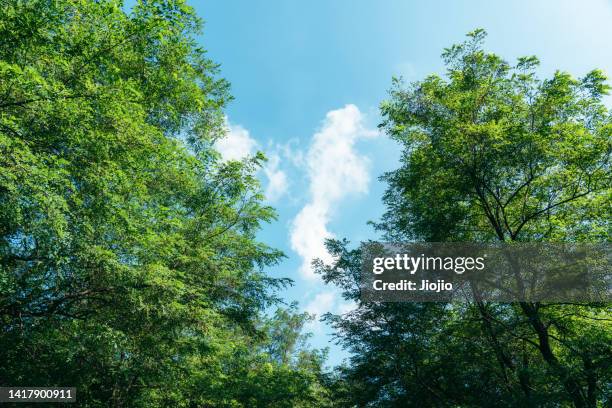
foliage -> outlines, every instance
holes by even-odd
[[[274,210],[263,204],[255,173],[265,158],[259,154],[243,161],[222,162],[212,143],[225,133],[223,108],[230,99],[227,82],[217,77],[217,67],[195,41],[202,23],[182,0],[139,1],[128,14],[120,1],[56,0],[7,0],[0,3],[0,356],[1,385],[77,386],[80,406],[307,406],[323,394],[318,388],[321,358],[316,352],[305,352],[303,361],[288,361],[294,339],[289,335],[305,317],[291,312],[264,324],[263,309],[277,302],[274,290],[290,282],[266,277],[264,268],[276,263],[283,255],[254,238],[262,223],[274,220]],[[275,330],[285,333],[287,345],[264,334]],[[266,346],[284,353],[280,359],[264,353]]]
[[[534,57],[521,58],[513,65],[483,50],[484,30],[469,33],[467,41],[445,50],[442,56],[448,69],[446,77],[433,75],[407,86],[396,78],[388,100],[382,103],[383,129],[404,148],[400,168],[383,176],[389,186],[383,200],[388,208],[377,228],[387,240],[505,242],[526,241],[610,242],[611,192],[610,160],[612,141],[612,115],[601,100],[610,88],[602,71],[594,70],[579,79],[558,71],[549,79],[537,79],[538,60]],[[609,404],[612,369],[610,304],[560,304],[529,302],[502,304],[477,300],[464,304],[426,303],[405,304],[362,302],[359,297],[360,248],[349,250],[347,241],[330,241],[327,246],[337,261],[331,265],[317,264],[324,279],[343,288],[345,297],[357,303],[355,311],[339,316],[327,315],[341,343],[354,353],[349,365],[341,370],[336,387],[346,406],[456,407],[473,406],[553,406],[597,407]]]

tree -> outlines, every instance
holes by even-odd
[[[328,379],[322,368],[327,353],[310,349],[307,342],[309,335],[302,333],[304,325],[314,318],[306,313],[297,313],[297,304],[291,304],[288,308],[278,307],[272,317],[261,319],[259,326],[261,335],[249,338],[230,349],[226,348],[227,354],[218,360],[223,368],[218,374],[228,379],[218,383],[219,389],[204,395],[223,395],[225,399],[211,405],[226,406],[229,401],[239,406],[258,407],[284,407],[288,408],[299,407],[327,407],[332,405],[326,386]],[[216,381],[206,378],[199,384],[205,387]]]
[[[127,13],[121,1],[11,0],[0,2],[0,361],[1,385],[76,386],[81,406],[254,406],[233,393],[232,364],[258,358],[249,347],[261,334],[262,310],[277,301],[274,291],[289,281],[266,277],[264,268],[279,261],[283,254],[254,239],[262,223],[274,220],[274,209],[264,205],[255,172],[265,158],[259,154],[243,161],[222,162],[212,144],[225,133],[223,108],[230,99],[228,87],[195,39],[202,23],[182,0],[140,1]],[[298,389],[290,400],[299,401],[317,378],[286,363],[273,372],[291,383],[294,375],[306,386]],[[228,358],[237,349],[247,354],[243,360]]]
[[[503,242],[522,241],[609,242],[611,210],[610,154],[612,145],[612,116],[602,100],[610,88],[602,71],[594,70],[579,79],[558,71],[550,79],[540,80],[536,74],[538,59],[525,56],[512,66],[497,55],[483,51],[484,30],[469,33],[467,42],[447,48],[442,55],[447,67],[446,77],[433,75],[407,86],[395,78],[389,100],[382,103],[383,129],[404,148],[400,168],[382,177],[389,185],[384,197],[387,210],[377,228],[387,240]],[[504,304],[476,301],[468,305],[446,304],[380,304],[360,302],[354,284],[359,280],[359,250],[348,250],[346,242],[329,242],[329,249],[337,256],[336,264],[318,267],[326,280],[351,288],[344,295],[358,302],[357,310],[344,316],[327,316],[339,330],[339,339],[356,354],[344,377],[356,388],[351,390],[360,405],[368,403],[380,406],[488,406],[493,399],[503,406],[558,406],[570,403],[577,407],[595,407],[610,402],[608,391],[612,359],[608,348],[612,339],[609,304],[560,304],[529,302]]]

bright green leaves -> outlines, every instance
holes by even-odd
[[[445,50],[443,56],[448,67],[447,80],[433,75],[407,88],[395,81],[390,100],[380,106],[385,119],[382,125],[390,135],[404,145],[407,155],[402,173],[415,180],[420,180],[419,184],[400,184],[406,192],[405,213],[389,212],[385,218],[412,224],[407,233],[423,239],[489,239],[479,232],[482,221],[493,226],[495,239],[545,239],[557,234],[564,226],[559,220],[572,218],[574,202],[584,203],[584,199],[593,200],[610,189],[609,159],[611,142],[609,127],[610,115],[601,99],[609,88],[601,71],[594,70],[581,79],[575,79],[566,73],[558,72],[549,80],[539,80],[534,73],[539,61],[534,57],[522,57],[514,67],[499,58],[482,50],[483,32],[478,30],[468,35],[469,40]],[[458,193],[453,198],[455,211],[467,205],[471,210],[449,225],[449,214],[454,213],[443,204],[441,212],[429,210],[429,203],[440,203],[442,183]],[[598,217],[573,222],[596,225],[607,215],[602,212]],[[441,225],[456,232],[446,237],[438,233]],[[396,190],[398,174],[386,176]],[[458,236],[457,228],[466,232]]]
[[[223,108],[230,98],[226,81],[217,77],[217,67],[195,41],[202,23],[184,1],[142,1],[127,14],[120,1],[13,1],[0,4],[0,289],[0,350],[2,383],[77,386],[83,406],[133,406],[192,406],[203,401],[240,406],[286,381],[291,398],[268,395],[269,401],[281,401],[287,406],[310,398],[310,386],[318,381],[320,361],[307,371],[285,361],[269,366],[261,343],[250,349],[255,334],[268,329],[261,317],[264,308],[276,302],[274,291],[289,281],[267,277],[263,269],[278,262],[283,254],[254,239],[262,224],[274,220],[274,210],[264,204],[256,173],[265,159],[261,154],[242,162],[222,162],[211,144],[225,131]],[[256,378],[240,382],[253,360],[266,378],[266,391]],[[222,347],[245,352],[244,358],[232,358]],[[221,381],[216,388],[195,380],[200,377]],[[156,393],[161,388],[174,390],[168,397]],[[233,364],[244,364],[239,372]]]

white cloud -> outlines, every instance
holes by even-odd
[[[284,159],[289,161],[293,166],[298,167],[303,167],[305,162],[305,156],[304,152],[300,147],[300,143],[298,139],[291,139],[283,144],[276,145],[276,149],[281,153]]]
[[[287,176],[285,172],[279,169],[280,159],[279,154],[272,154],[263,170],[268,180],[265,195],[267,199],[271,202],[277,201],[280,197],[286,193],[288,186]]]
[[[330,292],[321,292],[316,295],[311,302],[306,305],[305,309],[309,314],[314,314],[318,320],[324,314],[332,310],[332,306],[334,305],[335,301],[335,297],[334,293]]]
[[[221,155],[223,161],[236,160],[241,160],[255,154],[256,150],[260,147],[259,143],[252,137],[247,129],[240,125],[232,124],[226,119],[226,125],[227,131],[225,136],[215,142],[215,147]],[[281,160],[277,153],[272,153],[267,163],[263,168],[263,172],[267,179],[265,194],[266,198],[272,202],[277,200],[287,191],[288,183],[287,177],[284,171],[279,168]]]
[[[345,314],[351,312],[356,309],[357,309],[357,305],[355,302],[351,301],[348,301],[341,303],[337,306],[336,310],[337,309],[336,313],[339,314]]]
[[[327,229],[327,224],[329,220],[328,209],[318,203],[311,202],[304,207],[302,209],[293,220],[290,234],[291,246],[302,258],[302,264],[300,271],[306,278],[312,278],[315,276],[310,264],[314,258],[319,258],[327,263],[331,262],[331,257],[326,250],[324,244],[324,240],[333,236]]]
[[[330,291],[328,292],[322,292],[317,294],[305,307],[305,311],[314,316],[314,320],[311,321],[306,325],[305,330],[309,332],[321,333],[323,326],[321,320],[322,315],[332,311],[335,301],[336,295]]]
[[[315,294],[314,297],[308,296],[311,300],[305,304],[304,310],[315,317],[313,321],[309,322],[305,329],[308,331],[320,334],[325,327],[321,319],[324,314],[329,312],[333,314],[340,315],[353,311],[357,308],[357,304],[352,301],[347,301],[342,299],[340,290],[337,288],[330,288]]]
[[[314,136],[308,152],[304,158],[309,182],[309,201],[295,217],[291,226],[290,239],[292,249],[298,253],[302,259],[300,271],[304,277],[311,279],[315,277],[311,264],[313,258],[320,258],[327,262],[331,259],[324,246],[324,240],[333,236],[327,227],[334,208],[343,198],[350,194],[367,192],[370,177],[368,172],[369,160],[356,152],[355,143],[361,138],[376,136],[377,131],[365,128],[363,115],[356,106],[351,104],[339,109],[328,112],[321,128]]]
[[[249,131],[240,125],[234,125],[227,122],[227,132],[226,136],[216,141],[214,145],[221,155],[224,161],[233,160],[241,160],[254,153],[258,145],[256,141],[251,137]]]

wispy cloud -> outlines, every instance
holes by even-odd
[[[342,298],[340,289],[336,287],[329,287],[319,291],[313,295],[309,296],[310,300],[305,303],[304,310],[316,318],[307,325],[306,330],[320,335],[326,327],[321,320],[324,314],[329,313],[340,315],[348,313],[356,309],[357,305],[352,301],[347,301]]]
[[[256,141],[251,136],[249,131],[243,127],[239,125],[232,124],[227,121],[227,132],[225,136],[215,142],[215,147],[222,157],[223,161],[236,160],[241,160],[254,153],[258,145]]]
[[[241,125],[233,124],[226,119],[226,125],[227,131],[225,136],[215,142],[215,147],[224,161],[235,160],[241,160],[254,155],[261,145],[252,137],[249,131]],[[265,196],[271,202],[278,200],[282,195],[286,193],[288,186],[288,182],[286,173],[280,169],[281,159],[280,155],[274,151],[268,154],[269,160],[262,170],[266,179]]]
[[[269,158],[267,165],[263,169],[268,181],[265,193],[266,198],[271,202],[275,202],[287,192],[288,186],[287,174],[282,170],[278,169],[281,161],[280,156],[276,153],[272,153]]]
[[[290,233],[291,248],[302,257],[301,275],[312,280],[315,276],[311,266],[312,260],[316,257],[328,262],[331,260],[324,246],[324,240],[334,235],[327,229],[335,207],[344,197],[350,194],[367,192],[370,179],[368,158],[359,154],[355,149],[355,144],[359,139],[378,135],[377,131],[365,128],[363,115],[355,105],[350,104],[342,108],[328,112],[320,130],[313,135],[312,142],[304,160],[309,184],[309,200],[293,220]]]
[[[336,301],[336,294],[330,290],[325,292],[321,292],[315,295],[310,302],[308,302],[304,308],[305,311],[314,316],[314,320],[309,322],[306,328],[307,331],[315,333],[319,333],[323,330],[323,325],[321,318],[325,313],[333,311],[334,305]]]
[[[335,302],[335,293],[331,292],[323,292],[316,294],[312,300],[305,306],[305,310],[309,313],[315,315],[318,320],[321,316],[331,310],[332,307]]]

